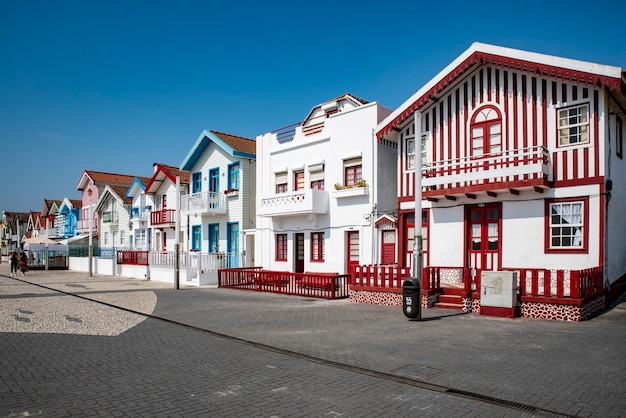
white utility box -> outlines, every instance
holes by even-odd
[[[517,306],[517,272],[501,271],[485,271],[481,273],[481,293],[480,301],[482,307],[513,308]]]

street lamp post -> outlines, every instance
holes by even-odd
[[[90,277],[93,276],[92,261],[92,243],[93,245],[92,237],[93,219],[92,194],[92,189],[90,185],[87,191],[89,198],[89,222],[88,253],[88,258],[89,266],[88,268]]]

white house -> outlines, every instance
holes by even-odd
[[[97,271],[103,273],[116,274],[115,268],[117,252],[132,247],[133,236],[131,234],[130,211],[132,200],[125,196],[127,187],[123,186],[118,186],[106,185],[101,193],[98,201],[95,206],[99,222],[98,228],[99,234],[98,264]]]
[[[392,111],[374,102],[368,102],[349,94],[345,94],[315,106],[298,126],[268,133],[257,137],[256,145],[257,163],[257,188],[256,263],[266,269],[294,272],[325,272],[348,273],[353,265],[380,262],[382,244],[381,233],[375,225],[377,219],[385,214],[394,212],[397,204],[396,187],[396,143],[384,140],[376,141],[373,128]]]
[[[131,206],[130,221],[132,237],[131,246],[132,250],[150,250],[151,229],[149,227],[150,213],[154,205],[154,195],[144,193],[145,187],[151,178],[140,177],[136,177],[128,188],[125,195],[128,198],[132,201]]]
[[[189,226],[189,237],[188,248],[199,256],[201,266],[199,268],[201,284],[217,284],[217,268],[249,266],[254,265],[254,234],[245,233],[255,228],[256,145],[254,140],[216,131],[204,130],[193,145],[179,168],[190,173],[190,191],[182,196],[181,213]]]
[[[421,166],[421,227],[423,239],[423,264],[431,274],[435,272],[442,288],[437,300],[445,305],[457,303],[466,311],[499,313],[481,302],[480,285],[494,275],[482,274],[491,271],[516,273],[519,297],[512,308],[523,316],[579,320],[603,307],[607,300],[606,291],[612,287],[612,295],[622,290],[626,271],[626,188],[626,164],[623,159],[623,145],[626,93],[624,70],[620,68],[490,45],[475,43],[408,99],[376,127],[376,138],[398,144],[399,266],[411,266],[415,221],[415,168]]]
[[[181,217],[178,209],[182,195],[187,194],[189,186],[189,172],[180,170],[176,167],[164,164],[154,163],[154,173],[145,188],[144,193],[152,196],[155,205],[150,213],[151,243],[151,250],[160,252],[173,251],[177,242],[180,246],[180,250],[185,251],[187,222],[185,217]],[[177,217],[179,224],[179,237],[175,236]],[[177,190],[177,177],[179,181],[180,190]]]

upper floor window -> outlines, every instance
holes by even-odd
[[[324,170],[324,163],[309,166],[308,171],[309,169],[310,183],[310,188],[313,189],[324,190],[324,181],[325,177]]]
[[[547,251],[563,250],[570,251],[586,251],[586,229],[587,217],[585,207],[586,203],[586,199],[575,200],[571,199],[569,200],[558,200],[546,201],[548,213],[547,220]]]
[[[235,162],[237,163],[230,164],[228,167],[228,190],[233,190],[231,189],[239,190],[240,185],[239,184],[240,175],[239,177],[240,167],[239,162]]]
[[[406,167],[409,171],[415,169],[415,158],[416,154],[415,143],[415,138],[408,138],[406,141]],[[428,132],[424,132],[422,135],[420,151],[422,167],[425,167],[428,162],[428,157],[427,146],[429,134]]]
[[[214,168],[209,170],[209,183],[208,188],[209,192],[213,192],[215,193],[219,192],[219,168]]]
[[[479,157],[487,155],[500,153],[502,149],[502,117],[499,110],[492,106],[485,106],[474,114],[470,122],[471,144],[472,157]]]
[[[558,112],[559,147],[572,144],[589,143],[589,104],[584,104],[582,105],[573,106],[557,110]]]
[[[276,192],[277,194],[282,193],[286,193],[287,191],[287,172],[283,172],[281,173],[276,173],[275,176]]]
[[[363,158],[359,157],[346,160],[344,160],[344,186],[348,187],[351,186],[355,186],[358,181],[362,179],[362,159]]]
[[[294,189],[295,191],[304,189],[304,172],[303,170],[299,170],[294,172]]]
[[[196,172],[192,174],[192,193],[197,193],[201,192],[201,172]]]

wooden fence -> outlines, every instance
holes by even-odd
[[[343,275],[332,273],[293,273],[281,271],[274,271],[264,270],[260,267],[252,267],[248,268],[222,269],[218,270],[218,287],[241,289],[310,297],[328,299],[348,298],[349,294],[349,286],[351,279],[351,275]]]

